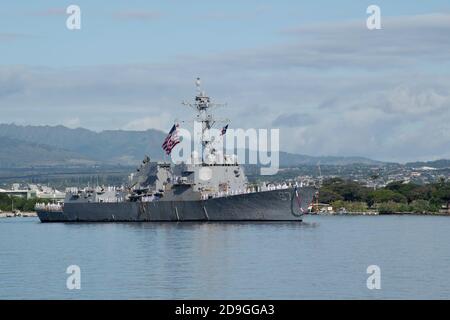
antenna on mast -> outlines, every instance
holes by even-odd
[[[197,77],[195,84],[196,84],[197,93],[200,95],[201,93],[201,81],[200,77]]]
[[[196,116],[193,123],[197,122],[201,123],[201,141],[203,150],[208,150],[208,154],[212,154],[216,151],[212,145],[215,140],[210,137],[209,133],[216,123],[221,122],[230,122],[226,119],[224,120],[216,119],[211,112],[211,108],[212,109],[226,105],[224,104],[220,104],[212,103],[210,97],[202,90],[201,85],[201,81],[200,77],[197,77],[195,82],[196,88],[197,93],[192,103],[185,101],[182,102],[182,104],[190,107],[196,111]],[[202,151],[202,164],[204,161],[203,157],[204,153]]]

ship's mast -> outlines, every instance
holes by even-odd
[[[215,107],[223,106],[223,104],[218,104],[212,103],[210,97],[206,95],[205,91],[201,90],[201,82],[200,78],[196,78],[196,90],[197,92],[193,103],[182,102],[185,105],[187,105],[196,110],[196,118],[193,120],[201,123],[202,130],[200,139],[202,146],[202,165],[205,161],[204,154],[214,154],[215,150],[212,145],[212,140],[210,134],[210,130],[214,125],[217,121],[211,112],[211,109]]]

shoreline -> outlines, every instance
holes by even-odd
[[[450,213],[430,212],[419,213],[417,212],[394,212],[390,213],[368,212],[347,212],[345,213],[321,213],[317,215],[321,215],[340,216],[381,216],[398,215],[402,215],[421,216],[450,216]],[[315,215],[317,214],[313,214],[311,215]]]

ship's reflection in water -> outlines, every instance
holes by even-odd
[[[450,234],[447,227],[448,217],[405,217],[397,216],[383,217],[340,217],[307,216],[304,223],[283,222],[201,223],[188,222],[178,223],[118,223],[40,224],[36,218],[1,219],[0,224],[0,298],[84,298],[217,299],[230,299],[387,298],[447,298],[450,293],[450,283],[447,273],[450,256]],[[65,269],[70,265],[78,265],[81,269],[81,290],[67,290]],[[367,290],[367,267],[374,264],[380,266],[382,274],[382,290]]]

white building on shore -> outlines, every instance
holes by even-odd
[[[11,189],[0,189],[0,194],[5,194],[11,196],[23,197],[27,199],[31,199],[36,198],[46,199],[63,200],[65,197],[65,193],[51,187],[33,184],[29,184],[21,185],[16,183],[11,186]]]

